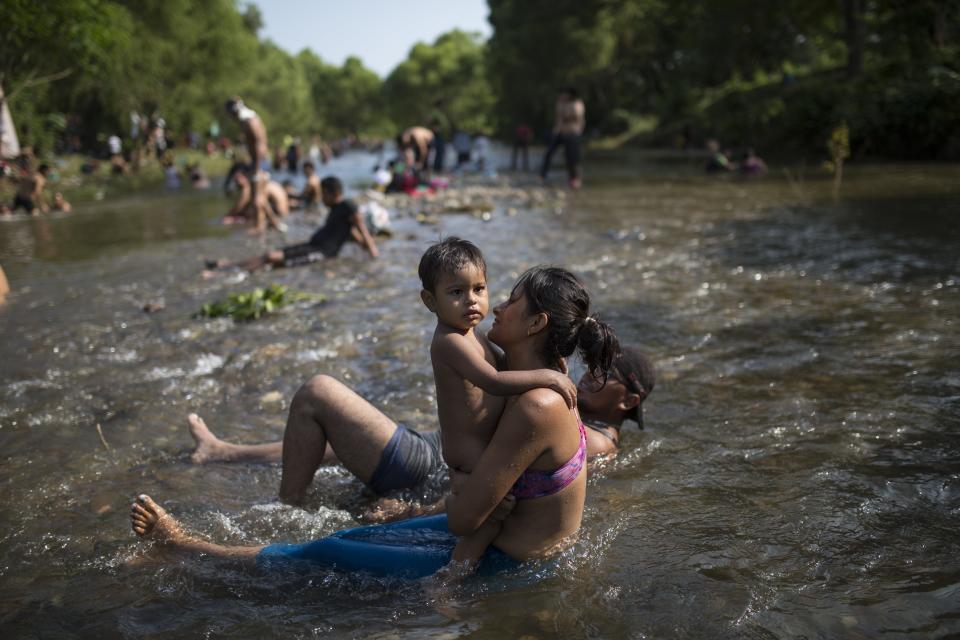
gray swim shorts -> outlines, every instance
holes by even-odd
[[[374,492],[381,495],[400,490],[417,488],[444,467],[439,431],[420,433],[399,424],[384,450],[377,467],[372,476],[369,485]]]

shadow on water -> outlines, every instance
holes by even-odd
[[[145,199],[137,197],[102,205],[89,205],[67,215],[6,221],[0,224],[0,260],[5,266],[33,260],[61,263],[107,257],[113,254],[141,249],[166,242],[195,238],[224,236],[232,232],[216,222],[216,214],[223,211],[227,202],[220,194],[201,193]],[[151,215],[138,215],[144,207],[149,207]],[[10,268],[15,273],[16,265]]]
[[[960,273],[960,260],[954,248],[960,240],[960,198],[945,196],[907,196],[882,198],[845,198],[838,204],[825,203],[773,208],[756,217],[719,223],[708,235],[714,241],[707,255],[728,265],[772,269],[804,270],[808,275],[823,275],[832,272],[853,282],[866,283],[888,279],[903,283],[933,277],[953,277]]]

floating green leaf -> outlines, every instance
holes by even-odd
[[[215,318],[230,316],[236,321],[247,321],[256,319],[292,303],[300,301],[323,301],[325,297],[318,294],[311,294],[289,291],[285,286],[273,284],[264,289],[259,287],[248,293],[235,293],[215,302],[203,304],[201,308],[193,317]]]

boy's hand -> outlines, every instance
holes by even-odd
[[[573,382],[567,375],[557,372],[552,372],[552,381],[549,388],[560,394],[564,399],[569,409],[573,409],[576,407],[577,391],[576,385]]]

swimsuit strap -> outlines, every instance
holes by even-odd
[[[510,492],[516,499],[528,499],[544,497],[558,492],[573,482],[584,468],[587,450],[584,424],[578,417],[578,427],[580,438],[579,446],[575,453],[565,464],[553,471],[528,470],[524,471],[514,484]]]
[[[618,442],[609,432],[608,429],[613,429],[619,437],[620,429],[619,425],[603,423],[596,425],[587,422],[583,422],[584,426],[598,433],[609,440],[617,446]]]
[[[599,434],[613,443],[617,445],[617,441],[614,438],[606,429],[612,428],[616,428],[611,425],[606,425],[598,426],[587,423],[584,423],[586,427]]]

